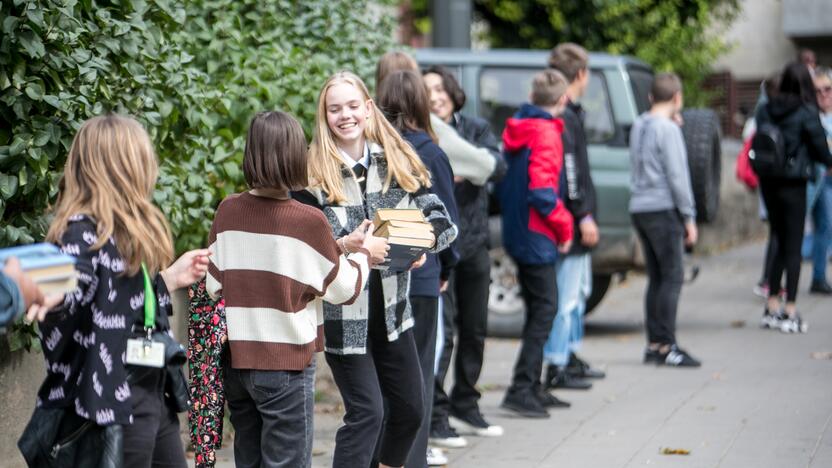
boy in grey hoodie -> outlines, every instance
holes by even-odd
[[[681,80],[674,73],[661,73],[655,77],[651,90],[651,109],[637,118],[630,132],[631,174],[631,194],[629,209],[642,246],[649,279],[645,302],[645,320],[648,343],[643,362],[683,367],[699,367],[701,363],[677,346],[675,334],[677,309],[683,278],[683,265],[684,245],[692,247],[697,240],[696,215],[684,140],[680,127],[680,114],[683,104]]]

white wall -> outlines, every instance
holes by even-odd
[[[768,75],[796,57],[796,49],[793,43],[785,34],[783,30],[782,4],[780,0],[741,0],[741,11],[736,19],[723,34],[732,49],[718,60],[714,67],[714,71],[730,71],[736,79],[757,79]]]

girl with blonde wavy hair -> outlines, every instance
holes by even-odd
[[[42,305],[31,306],[27,318],[40,320],[41,341],[47,365],[47,376],[39,392],[34,417],[59,419],[58,436],[96,430],[104,436],[80,438],[88,445],[100,440],[117,441],[109,436],[121,432],[123,449],[85,445],[77,450],[78,457],[66,464],[83,467],[92,452],[95,456],[123,458],[124,466],[186,466],[176,414],[166,401],[168,374],[165,365],[137,361],[128,351],[128,341],[169,330],[168,316],[171,312],[170,291],[187,286],[206,275],[208,250],[189,251],[171,264],[174,253],[170,229],[161,210],[151,202],[158,173],[158,165],[149,136],[142,126],[130,117],[110,114],[89,119],[81,126],[72,143],[60,185],[60,192],[47,239],[59,245],[64,253],[75,256],[78,287],[73,293],[49,296]],[[169,352],[172,344],[153,340],[154,346]],[[104,460],[95,460],[95,466],[104,466]],[[145,293],[154,293],[149,301]]]
[[[412,331],[414,321],[408,296],[410,272],[372,269],[366,287],[352,306],[324,303],[325,356],[345,404],[344,426],[337,433],[333,467],[371,467],[371,461],[382,466],[403,466],[422,422],[424,410],[424,392],[419,360]],[[444,251],[456,237],[457,230],[442,202],[430,190],[430,174],[414,150],[397,132],[375,106],[365,85],[359,77],[347,71],[337,73],[327,80],[319,93],[315,133],[309,153],[310,188],[294,197],[322,209],[344,254],[358,250],[377,209],[385,208],[419,208],[433,228],[435,242],[431,252]],[[422,266],[424,256],[413,267]]]

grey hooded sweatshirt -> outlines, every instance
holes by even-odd
[[[686,222],[694,219],[696,214],[685,144],[681,130],[677,124],[669,119],[646,112],[638,117],[634,123],[630,135],[630,152],[631,196],[629,204],[629,213],[638,213],[668,210],[677,210]]]

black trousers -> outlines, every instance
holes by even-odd
[[[404,464],[417,436],[424,414],[424,396],[420,362],[415,343],[412,329],[404,332],[394,342],[388,340],[384,318],[380,279],[377,271],[372,271],[370,278],[370,298],[368,324],[367,353],[344,355],[324,353],[343,400],[345,408],[344,425],[337,431],[333,468],[370,468],[375,453],[378,453],[378,461],[391,466],[400,466]],[[381,431],[386,412],[387,424]]]
[[[655,212],[636,213],[632,214],[633,222],[641,242],[648,274],[648,286],[645,297],[645,324],[647,332],[648,343],[656,343],[664,345],[671,345],[676,343],[675,335],[678,304],[684,276],[683,263],[685,230],[683,222],[675,209]]]
[[[788,180],[764,178],[760,182],[761,190],[768,214],[771,241],[776,241],[776,247],[768,279],[770,297],[777,297],[784,270],[786,275],[786,284],[787,302],[796,302],[801,262],[801,250],[806,212],[806,182],[799,180]]]
[[[483,248],[476,251],[469,257],[460,260],[450,277],[447,291],[443,295],[443,311],[444,343],[436,375],[433,402],[432,421],[437,424],[448,419],[449,413],[464,414],[473,410],[478,410],[478,401],[482,397],[476,386],[482,369],[487,325],[490,273],[490,257],[487,249]],[[455,334],[457,338],[457,351],[454,361],[454,386],[449,395],[444,391],[444,381],[449,370],[453,354]]]
[[[423,388],[425,405],[422,422],[412,448],[405,464],[406,468],[427,468],[426,452],[428,444],[434,387],[434,367],[435,361],[439,298],[426,296],[410,296],[410,300],[415,324],[412,330],[423,378]]]
[[[557,292],[556,269],[554,263],[541,265],[518,265],[518,277],[526,309],[526,316],[522,336],[522,343],[514,369],[514,373],[511,385],[508,390],[508,394],[520,394],[528,392],[534,392],[540,383],[543,360],[543,348],[551,330],[553,322],[557,312]]]
[[[187,465],[180,435],[180,428],[178,418],[165,402],[164,391],[166,370],[133,366],[131,371],[133,375],[130,380],[131,400],[133,416],[133,424],[123,426],[124,468],[185,468]]]

